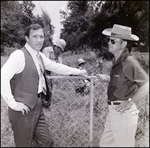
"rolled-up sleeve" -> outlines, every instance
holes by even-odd
[[[79,75],[80,73],[80,69],[70,67],[63,64],[57,63],[53,61],[48,58],[43,54],[41,52],[41,56],[42,56],[45,67],[45,69],[53,72],[58,74],[67,75],[74,74],[75,75]]]
[[[126,62],[124,66],[124,73],[127,78],[131,81],[137,84],[138,87],[140,87],[149,81],[149,79],[148,75],[145,71],[141,66],[139,62],[133,57],[129,57]]]
[[[17,50],[11,54],[9,58],[3,66],[2,65],[1,72],[1,94],[4,100],[5,100],[9,107],[13,108],[12,109],[16,107],[17,104],[15,100],[13,95],[12,94],[10,85],[10,81],[15,74],[20,72],[21,70],[22,72],[23,67],[24,57],[23,52],[19,50]]]

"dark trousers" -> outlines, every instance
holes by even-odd
[[[29,113],[24,113],[26,114],[22,115],[22,112],[15,111],[10,108],[8,109],[8,113],[10,122],[12,125],[12,129],[14,134],[14,138],[16,146],[17,147],[31,147],[32,145],[32,140],[36,141],[35,142],[35,147],[51,147],[53,142],[49,133],[49,130],[47,125],[45,121],[45,117],[43,112],[42,109],[42,102],[41,98],[38,98],[37,104],[35,106]]]

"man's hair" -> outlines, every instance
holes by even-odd
[[[33,24],[29,25],[27,28],[26,26],[25,32],[25,36],[29,37],[30,30],[37,30],[43,28],[41,29],[45,29],[39,24]]]
[[[129,52],[130,53],[132,49],[132,47],[133,47],[135,43],[132,41],[127,41],[127,48]]]

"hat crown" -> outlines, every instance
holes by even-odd
[[[58,39],[55,43],[55,45],[59,47],[64,51],[65,46],[66,48],[66,44],[65,40],[62,39]]]
[[[85,61],[81,58],[78,59],[78,64],[85,63]]]
[[[103,34],[107,36],[114,37],[115,38],[119,38],[125,40],[138,41],[139,39],[139,37],[131,33],[131,27],[121,25],[115,24],[114,23],[113,28],[108,28],[103,30],[102,33]]]
[[[127,35],[131,35],[131,27],[121,25],[115,24],[114,24],[112,29],[111,34],[121,34],[124,35],[122,34]]]

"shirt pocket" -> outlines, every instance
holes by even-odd
[[[120,76],[118,75],[113,75],[111,79],[110,85],[116,87],[118,87]]]

